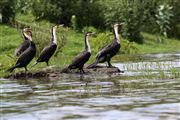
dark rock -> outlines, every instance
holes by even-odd
[[[45,69],[44,70],[32,72],[21,72],[9,75],[10,76],[5,76],[5,78],[16,79],[21,79],[36,78],[47,78],[54,79],[52,78],[56,79],[59,77],[66,76],[69,74],[81,74],[76,71],[78,70],[72,70],[65,73],[64,72],[63,74],[61,70]],[[122,73],[124,72],[118,69],[120,68],[114,67],[98,66],[95,68],[89,69],[85,68],[84,71],[85,71],[84,75],[103,74],[109,74]]]

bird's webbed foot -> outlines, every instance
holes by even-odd
[[[109,65],[108,68],[117,68],[115,66]]]
[[[113,65],[109,62],[111,61],[108,61],[108,68],[114,68],[114,66],[111,66]]]

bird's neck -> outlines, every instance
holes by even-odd
[[[116,42],[120,43],[120,41],[118,31],[118,27],[114,27],[114,37]]]
[[[28,41],[28,39],[22,31],[22,33],[23,37],[25,41]]]
[[[85,50],[91,53],[91,50],[89,42],[89,36],[85,36]]]
[[[54,44],[58,44],[57,43],[56,30],[57,29],[53,29],[52,32],[52,41]]]
[[[25,36],[24,39],[25,41],[29,41],[29,38],[28,40]]]
[[[30,45],[31,47],[35,49],[36,49],[35,43],[32,41],[31,40]]]
[[[32,37],[30,36],[25,33],[24,32],[25,40],[29,40],[32,41]]]

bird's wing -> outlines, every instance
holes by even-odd
[[[16,47],[15,54],[15,55],[19,55],[23,52],[28,48],[30,43],[26,41],[24,41],[17,49]]]
[[[17,64],[20,62],[25,61],[30,58],[28,57],[31,53],[32,52],[32,48],[30,47],[29,47],[21,54],[20,55],[16,63]],[[33,55],[33,57],[34,57],[34,56]]]
[[[96,58],[99,58],[100,56],[105,54],[108,53],[108,50],[109,52],[112,47],[112,44],[108,44],[110,45],[107,45],[101,48],[99,52],[97,53]]]
[[[102,47],[99,51],[100,51],[109,47],[111,44],[106,44],[106,45]]]
[[[46,47],[45,47],[40,54],[40,55],[37,60],[38,61],[40,61],[48,57],[49,58],[53,55],[56,49],[56,46],[50,45]]]
[[[27,56],[31,48],[29,46],[19,57],[19,59],[25,57],[23,56]]]
[[[75,65],[81,63],[87,56],[88,58],[90,53],[86,51],[82,51],[84,52],[79,53],[73,60],[71,65]]]

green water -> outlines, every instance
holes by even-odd
[[[78,74],[65,75],[64,77],[57,79],[39,79],[17,80],[0,79],[0,120],[58,120],[62,119],[75,120],[176,120],[180,119],[180,78],[178,70],[174,71],[171,69],[180,68],[180,54],[162,54],[148,55],[140,56],[146,58],[142,61],[118,63],[113,64],[126,72],[112,75],[86,75],[82,76]]]

